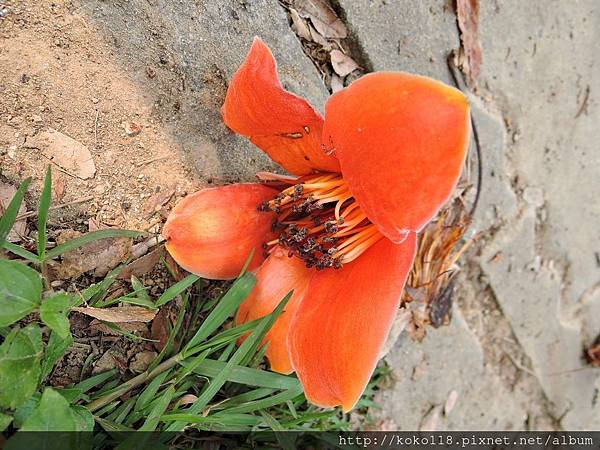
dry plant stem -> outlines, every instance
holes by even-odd
[[[117,391],[109,393],[89,403],[86,407],[90,412],[96,411],[124,394],[132,389],[145,383],[153,379],[160,374],[170,369],[178,364],[183,359],[183,355],[180,353],[160,364],[150,372],[146,371],[124,383]]]

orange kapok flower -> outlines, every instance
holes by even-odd
[[[297,373],[309,401],[324,408],[340,405],[346,412],[354,407],[371,376],[399,305],[402,291],[414,259],[418,232],[433,218],[452,193],[462,170],[469,138],[469,106],[462,92],[432,79],[401,72],[380,72],[366,75],[330,97],[325,106],[325,119],[305,100],[281,88],[274,57],[266,45],[256,37],[246,59],[231,81],[222,111],[226,126],[249,139],[294,176],[260,173],[263,184],[243,184],[206,189],[184,199],[175,207],[163,229],[169,253],[187,270],[211,279],[228,279],[237,276],[252,248],[256,251],[248,269],[255,270],[258,283],[238,311],[236,322],[243,323],[269,314],[288,291],[295,290],[292,298],[267,336],[267,355],[272,369],[282,373]]]

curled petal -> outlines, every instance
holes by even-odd
[[[442,83],[425,77],[396,72],[379,72],[365,76],[331,97],[326,106],[324,141],[326,145],[333,148],[341,166],[343,176],[355,198],[372,222],[376,224],[382,233],[394,242],[402,242],[408,230],[419,231],[431,219],[450,196],[461,173],[469,140],[469,108],[466,97],[459,91]]]
[[[275,60],[270,50],[259,38],[255,38],[246,59],[232,78],[222,110],[223,118],[227,126],[236,132],[250,138],[252,142],[264,151],[276,162],[290,172],[299,175],[311,174],[315,169],[327,171],[339,171],[339,164],[334,157],[325,153],[321,146],[323,120],[320,114],[305,100],[283,89],[279,80]]]
[[[256,273],[257,283],[247,298],[240,307],[236,319],[236,323],[240,324],[260,318],[271,313],[286,295],[293,290],[292,298],[288,302],[284,310],[265,337],[265,341],[268,345],[266,355],[273,371],[288,374],[293,372],[287,346],[287,337],[290,323],[315,271],[307,268],[299,258],[288,257],[286,250],[277,247],[269,256]]]
[[[275,197],[279,192],[259,184],[237,184],[201,190],[182,199],[172,211],[163,229],[162,233],[166,240],[166,248],[174,259],[185,269],[202,277],[210,279],[231,279],[237,277],[250,254],[254,249],[254,254],[249,266],[250,271],[259,266],[264,260],[262,244],[276,236],[271,230],[275,217],[273,213],[257,211],[258,205]]]
[[[394,244],[386,239],[382,239],[359,258],[337,270],[323,270],[314,276],[291,324],[288,342],[292,364],[303,385],[306,397],[312,403],[325,407],[341,405],[345,412],[351,410],[362,394],[376,365],[379,355],[399,306],[401,293],[415,255],[416,241],[415,233],[410,233],[402,244]]]

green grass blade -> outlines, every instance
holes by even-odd
[[[52,184],[51,166],[49,165],[47,169],[42,193],[40,199],[38,210],[38,218],[37,249],[38,257],[40,261],[44,261],[45,257],[47,238],[46,231],[48,212],[51,204]]]
[[[153,400],[161,385],[169,374],[170,374],[170,370],[160,374],[149,383],[148,385],[137,398],[137,401],[135,402],[134,411],[139,411],[145,407]]]
[[[247,273],[237,280],[219,302],[202,324],[194,336],[185,347],[184,352],[201,343],[216,330],[236,311],[239,306],[248,295],[256,283],[256,279],[251,273]]]
[[[78,248],[96,240],[117,237],[124,237],[133,238],[145,235],[148,233],[138,231],[113,229],[106,229],[92,232],[66,242],[52,249],[46,253],[46,259],[54,258],[68,251]]]
[[[234,365],[228,377],[228,381],[249,386],[262,387],[276,389],[291,389],[298,386],[299,382],[296,378],[264,370],[256,369]],[[215,377],[224,370],[227,363],[211,359],[206,359],[196,367],[193,371],[199,375],[211,378]],[[187,360],[182,362],[182,365],[187,366]]]
[[[111,370],[107,371],[91,377],[84,380],[76,384],[73,388],[81,389],[84,393],[99,385],[103,383],[114,376],[118,372],[116,368]]]
[[[229,379],[234,369],[237,365],[264,337],[291,297],[291,292],[282,300],[272,313],[262,318],[260,322],[252,333],[242,344],[236,351],[225,365],[222,371],[212,379],[210,383],[206,385],[195,402],[186,412],[197,413],[204,409],[221,388]],[[174,429],[176,424],[173,424]]]
[[[302,394],[303,391],[301,386],[290,389],[268,397],[266,398],[248,402],[237,406],[226,409],[221,413],[246,413],[267,408],[284,403]]]
[[[275,389],[265,388],[259,388],[231,397],[215,406],[211,409],[217,411],[224,410],[246,403],[263,398],[275,393],[276,391]]]
[[[241,278],[246,272],[250,263],[252,260],[255,252],[255,248],[252,248],[237,278]]]
[[[160,296],[156,302],[155,306],[159,307],[167,303],[172,300],[201,278],[195,274],[191,274],[170,287]]]
[[[4,241],[0,246],[1,247],[14,254],[30,261],[38,263],[38,256],[31,252],[30,252],[23,248],[7,241]]]
[[[173,398],[175,391],[174,387],[170,385],[170,387],[166,389],[160,398],[156,403],[144,423],[139,429],[138,431],[154,431],[157,427],[162,415],[164,414]]]
[[[12,228],[16,219],[17,215],[25,194],[33,178],[29,177],[20,184],[16,192],[8,206],[6,208],[0,220],[0,243],[4,242],[8,234]]]
[[[275,433],[276,438],[281,446],[285,450],[295,450],[296,448],[293,437],[291,435],[284,433]],[[259,411],[268,426],[275,432],[281,431],[285,431],[285,428],[273,417],[265,411]]]

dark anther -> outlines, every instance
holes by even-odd
[[[300,184],[294,186],[293,200],[295,201],[299,200],[303,193],[304,188],[302,184]]]
[[[326,233],[330,234],[334,234],[338,232],[338,227],[336,223],[331,221],[327,221],[324,225]]]

